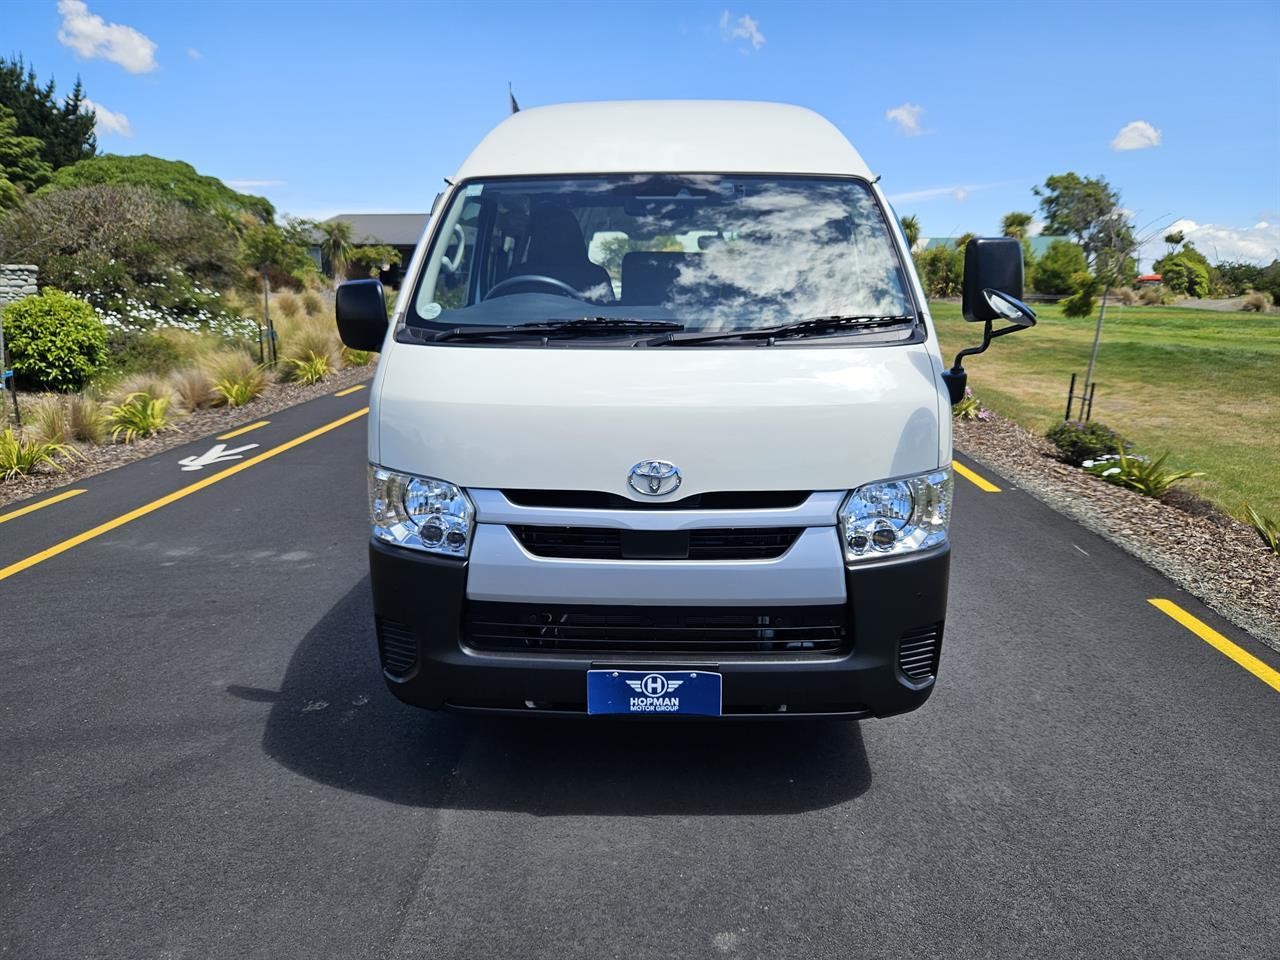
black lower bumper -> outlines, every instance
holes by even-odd
[[[688,653],[664,652],[654,656],[618,655],[533,649],[519,652],[482,651],[467,646],[465,624],[467,563],[387,546],[374,540],[370,546],[371,579],[381,661],[389,689],[402,701],[425,708],[586,716],[586,670],[603,666],[677,668],[690,663],[722,673],[725,717],[886,716],[918,709],[933,691],[941,647],[949,574],[949,549],[847,569],[845,614],[848,643],[841,651],[814,654]]]

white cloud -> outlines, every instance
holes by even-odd
[[[193,47],[187,47],[186,52],[188,57],[193,60],[200,60],[202,57],[202,53],[197,49]]]
[[[1033,237],[1040,236],[1043,232],[1045,228],[1045,224],[1043,221],[1033,220],[1027,225],[1027,237]]]
[[[132,137],[134,132],[127,116],[122,113],[114,112],[87,98],[82,98],[83,112],[93,111],[95,115],[95,133],[99,135],[110,134],[115,134],[125,137]]]
[[[1007,182],[977,184],[963,184],[931,188],[888,195],[889,201],[896,205],[923,201],[948,196],[957,201],[965,201],[974,192],[1007,185]]]
[[[284,185],[286,181],[278,179],[231,179],[224,182],[229,186],[238,190],[278,186]]]
[[[898,131],[905,136],[919,136],[927,132],[920,126],[920,118],[924,111],[922,106],[909,103],[905,103],[886,111],[885,117],[898,125]]]
[[[1163,133],[1145,120],[1135,120],[1122,127],[1110,144],[1112,149],[1118,151],[1127,151],[1151,148],[1161,145]]]
[[[1229,261],[1244,261],[1267,264],[1280,257],[1280,223],[1262,220],[1249,227],[1233,227],[1216,224],[1202,224],[1190,219],[1179,219],[1158,233],[1144,246],[1143,261],[1147,263],[1164,255],[1168,248],[1162,239],[1165,234],[1178,231],[1212,262]]]
[[[765,38],[759,29],[759,22],[748,15],[744,14],[735,19],[728,9],[724,9],[720,21],[720,29],[722,41],[727,43],[741,40],[746,42],[741,48],[745,52],[749,52],[747,46],[758,51],[765,43]]]
[[[90,13],[87,4],[81,0],[59,0],[58,9],[62,16],[62,22],[57,36],[61,43],[86,59],[101,58],[118,64],[132,74],[150,72],[157,66],[155,58],[156,43],[134,28],[119,24],[105,22],[100,16]]]

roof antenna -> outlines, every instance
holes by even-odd
[[[520,107],[516,99],[512,90],[512,84],[509,80],[508,89],[511,115],[520,112]]]

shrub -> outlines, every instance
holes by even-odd
[[[1034,280],[1036,292],[1047,294],[1065,294],[1073,292],[1073,275],[1080,273],[1087,272],[1088,266],[1084,252],[1077,244],[1064,240],[1056,240],[1051,242],[1045,252],[1036,262]]]
[[[309,290],[303,293],[301,300],[303,308],[308,316],[318,316],[324,312],[324,301],[322,297],[314,291]]]
[[[240,407],[260,395],[266,387],[268,380],[265,370],[255,362],[250,355],[241,351],[231,351],[213,358],[209,369],[216,398],[215,403],[229,407]]]
[[[136,373],[140,372],[165,373],[179,365],[183,358],[178,345],[168,338],[152,332],[114,328],[109,331],[107,341],[110,366],[121,373]]]
[[[150,373],[138,373],[125,378],[120,381],[113,393],[116,398],[122,399],[136,393],[142,393],[154,399],[164,399],[171,403],[173,399],[173,393],[169,380],[165,377]]]
[[[3,313],[6,345],[15,373],[32,384],[60,391],[77,390],[101,369],[106,358],[106,329],[87,302],[47,287],[42,293],[8,304]]]
[[[56,445],[66,445],[70,433],[66,408],[61,397],[57,395],[46,395],[37,399],[31,410],[32,431],[36,439],[43,442]]]
[[[43,465],[60,472],[63,468],[54,460],[55,456],[72,457],[76,455],[74,449],[68,446],[46,442],[34,438],[26,439],[15,435],[13,429],[7,427],[0,435],[0,479],[11,480],[18,476],[28,474]]]
[[[345,366],[366,366],[371,362],[373,355],[372,351],[359,350],[350,348],[343,345],[340,352]]]
[[[952,411],[955,418],[964,421],[987,421],[991,415],[990,411],[982,407],[980,403],[970,388],[966,387],[962,399],[952,407]]]
[[[212,379],[206,371],[198,366],[191,366],[178,371],[171,375],[170,384],[180,406],[189,412],[211,405],[216,396]]]
[[[1280,555],[1280,519],[1262,514],[1250,505],[1246,505],[1246,513],[1252,526],[1267,547],[1274,553]]]
[[[1166,304],[1172,302],[1173,298],[1168,289],[1162,285],[1145,286],[1139,292],[1138,296],[1141,303],[1145,305],[1157,305]]]
[[[1085,461],[1099,458],[1106,455],[1128,450],[1132,446],[1112,429],[1097,421],[1064,421],[1047,430],[1045,437],[1058,449],[1061,459],[1074,466],[1081,466]]]
[[[1130,287],[1120,287],[1110,291],[1110,298],[1119,304],[1129,306],[1136,304],[1139,299],[1137,291]]]
[[[342,360],[342,346],[334,321],[324,316],[307,316],[283,322],[278,329],[281,356],[287,360],[307,360],[312,357],[324,357],[330,370],[340,369]]]
[[[1272,299],[1270,293],[1261,291],[1254,291],[1245,296],[1241,309],[1248,312],[1255,312],[1262,313],[1267,311],[1272,304]]]
[[[289,292],[280,293],[276,298],[275,305],[283,316],[287,318],[292,318],[296,316],[302,308],[301,302],[297,296]]]
[[[98,398],[87,392],[71,396],[69,403],[69,424],[71,432],[75,439],[82,442],[98,445],[104,442],[108,425],[107,414]]]
[[[1149,497],[1159,498],[1165,495],[1173,485],[1185,479],[1203,476],[1201,472],[1164,470],[1164,464],[1169,454],[1165,453],[1154,460],[1121,452],[1117,454],[1100,458],[1085,465],[1086,471],[1111,483],[1128,488]]]
[[[915,262],[920,279],[926,295],[929,299],[960,296],[964,256],[963,251],[943,246],[932,246],[915,256]]]
[[[285,365],[286,379],[292,380],[305,385],[310,385],[321,381],[327,377],[330,371],[329,356],[309,353],[305,358],[290,357],[285,359]]]
[[[1073,291],[1072,295],[1063,300],[1061,304],[1064,316],[1071,318],[1083,318],[1091,315],[1094,308],[1094,299],[1098,284],[1097,280],[1086,272],[1072,274],[1071,283]]]
[[[152,436],[168,427],[170,423],[167,413],[169,402],[168,397],[156,397],[140,391],[127,395],[122,402],[111,407],[108,415],[113,439],[118,440],[123,436],[124,442],[131,443],[141,438]]]

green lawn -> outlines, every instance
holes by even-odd
[[[1239,518],[1247,502],[1265,513],[1280,516],[1280,316],[1141,306],[1108,307],[1095,374],[1097,389],[1093,415],[1134,442],[1139,453],[1171,451],[1170,465],[1204,472],[1206,477],[1190,482],[1191,487]],[[986,354],[968,360],[969,384],[984,404],[1040,433],[1063,416],[1071,372],[1084,376],[1096,318],[1067,319],[1058,306],[1040,305],[1037,327],[996,340]],[[931,306],[947,364],[958,348],[980,341],[981,325],[963,322],[958,304],[939,302]]]

